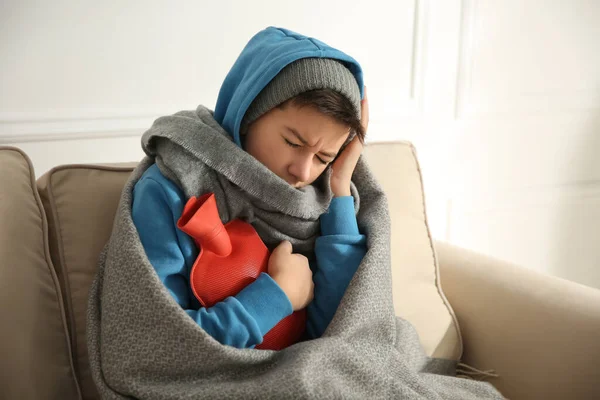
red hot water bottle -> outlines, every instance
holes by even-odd
[[[190,274],[190,285],[195,296],[204,307],[210,307],[230,296],[234,296],[259,276],[261,272],[267,273],[268,262],[270,254],[267,248],[251,224],[238,219],[233,220],[223,225],[220,219],[214,194],[209,193],[198,198],[194,197],[189,199],[177,224],[178,228],[192,237],[200,250]],[[255,347],[258,349],[280,350],[297,342],[304,332],[306,320],[305,310],[295,312],[282,320],[265,335],[262,343]]]

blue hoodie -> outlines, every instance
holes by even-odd
[[[192,238],[177,228],[177,223],[187,199],[180,188],[161,174],[157,166],[153,164],[134,186],[132,217],[146,253],[158,276],[175,300],[197,324],[220,343],[240,348],[251,348],[262,342],[263,336],[281,320],[292,313],[292,305],[278,284],[265,273],[237,294],[207,308],[202,307],[191,291],[189,280],[191,269],[198,255],[198,250]],[[355,60],[317,40],[283,29],[270,27],[256,34],[246,46],[224,81],[216,104],[215,117],[241,148],[239,128],[244,114],[255,97],[286,65],[301,58],[314,57],[334,58],[343,61],[356,78],[362,93],[363,84],[361,68]],[[353,197],[333,198],[329,210],[320,217],[321,233],[315,244],[315,262],[311,263],[314,285],[314,299],[307,308],[307,334],[309,338],[319,338],[331,321],[346,289],[366,252],[366,237],[359,232],[355,215]]]
[[[214,117],[219,124],[233,136],[235,142],[241,147],[240,128],[244,115],[252,102],[266,85],[286,66],[294,61],[304,58],[328,58],[340,60],[353,74],[357,81],[362,99],[364,95],[362,69],[356,60],[316,39],[307,37],[285,29],[270,27],[255,35],[248,43],[234,64],[227,76],[221,88],[215,109]]]

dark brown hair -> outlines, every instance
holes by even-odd
[[[287,101],[280,106],[284,107],[288,104],[293,104],[299,107],[309,106],[321,113],[332,117],[339,122],[349,127],[351,138],[355,134],[358,136],[360,141],[364,143],[365,133],[352,102],[345,96],[331,89],[318,89],[301,93]]]

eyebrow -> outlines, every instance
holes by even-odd
[[[305,145],[309,147],[312,147],[308,144],[307,140],[302,137],[298,132],[298,131],[291,127],[287,126],[284,127],[289,131],[299,140]],[[334,159],[337,155],[337,153],[333,153],[322,151],[320,151],[319,154]]]

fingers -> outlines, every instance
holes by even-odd
[[[308,258],[302,254],[298,253],[294,253],[293,255],[301,260],[306,262],[307,264],[308,262]]]
[[[288,254],[292,254],[293,248],[292,249],[292,245],[289,241],[285,240],[284,239],[273,251],[273,253],[278,252],[280,252]]]
[[[303,309],[307,307],[314,299],[314,283],[311,278],[310,283],[310,284],[308,292],[308,296],[305,298],[303,303],[299,309]]]
[[[363,149],[363,145],[359,138],[355,137],[346,147],[333,164],[334,173],[338,178],[350,180]]]
[[[365,84],[364,89],[364,96],[362,101],[361,102],[361,124],[366,133],[369,121],[369,107],[367,93],[367,87]]]
[[[363,148],[363,145],[358,136],[351,141],[338,157],[332,167],[332,172],[330,180],[331,189],[335,197],[351,196],[350,184],[353,173]]]
[[[335,197],[347,196],[351,194],[350,189],[350,182],[354,171],[363,149],[363,144],[359,137],[356,135],[338,156],[332,166],[332,174],[330,179],[331,189]],[[364,95],[361,101],[361,124],[366,135],[369,118],[369,109],[367,93],[367,87],[364,85]]]

